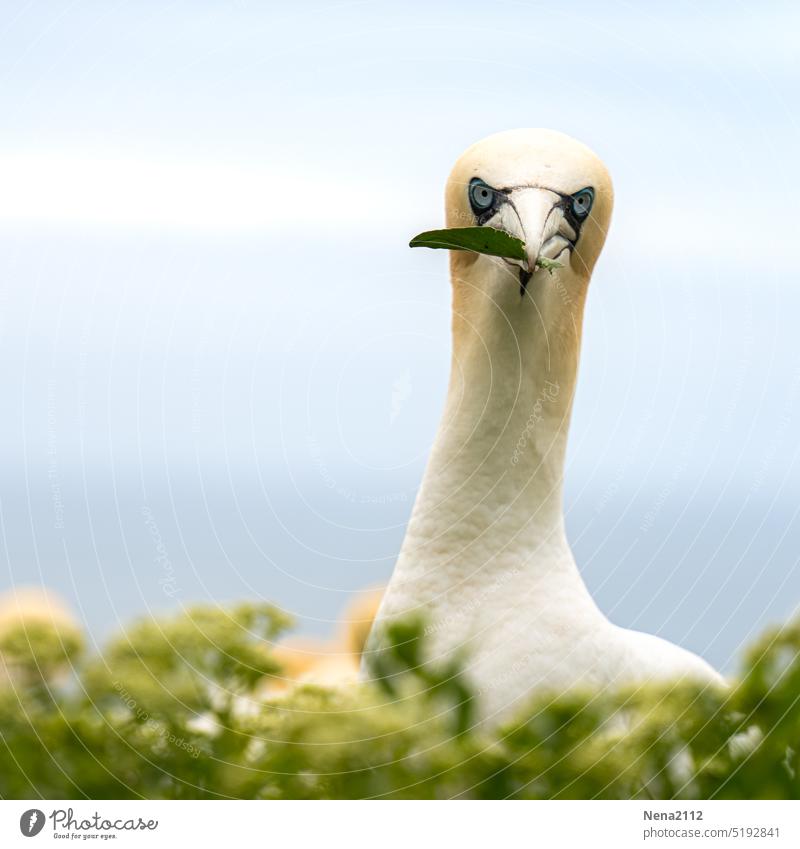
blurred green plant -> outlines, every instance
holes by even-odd
[[[114,640],[100,656],[86,656],[75,633],[54,623],[5,630],[0,639],[5,678],[0,686],[0,795],[4,798],[366,798],[797,798],[800,790],[800,623],[767,632],[747,653],[740,678],[729,691],[680,685],[534,699],[514,718],[493,729],[474,726],[473,696],[456,662],[436,669],[422,662],[423,623],[415,620],[393,626],[375,660],[377,683],[331,689],[303,685],[270,700],[256,697],[259,683],[280,672],[269,648],[291,624],[285,615],[267,604],[242,604],[227,608],[202,605],[170,619],[142,621]]]

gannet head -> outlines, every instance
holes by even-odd
[[[498,269],[509,286],[517,283],[524,293],[532,276],[546,278],[549,272],[535,265],[539,257],[558,261],[563,267],[553,272],[565,285],[587,283],[604,242],[613,207],[613,191],[610,176],[600,159],[586,146],[564,134],[548,129],[520,129],[495,134],[471,146],[457,161],[449,177],[446,192],[447,227],[487,226],[506,231],[526,243],[526,261],[507,260],[461,251],[450,252],[454,279],[484,272],[497,278]]]

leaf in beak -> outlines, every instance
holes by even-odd
[[[414,237],[409,243],[410,247],[426,247],[436,249],[464,250],[487,255],[522,261],[526,261],[525,242],[503,231],[488,227],[467,227],[426,231]],[[562,263],[539,256],[535,264],[552,274],[555,269],[563,267]]]
[[[553,260],[543,257],[539,257],[536,261],[536,266],[548,271],[551,275],[555,269],[562,268],[563,264],[555,260]]]
[[[524,261],[525,257],[524,242],[503,231],[487,227],[470,227],[466,228],[443,229],[424,232],[414,237],[409,243],[410,247],[422,247],[472,251],[477,253]]]

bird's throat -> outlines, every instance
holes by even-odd
[[[542,290],[537,274],[520,304],[516,291],[506,303],[474,291],[454,304],[452,372],[444,412],[402,549],[401,561],[417,563],[423,571],[460,574],[472,571],[505,571],[523,564],[536,569],[537,554],[566,546],[563,523],[562,492],[565,451],[579,356],[582,305],[554,302],[554,291]]]

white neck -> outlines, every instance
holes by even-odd
[[[562,502],[564,459],[579,356],[585,282],[557,277],[537,272],[522,299],[517,281],[503,265],[481,261],[472,267],[473,284],[468,276],[454,287],[453,351],[451,375],[444,413],[409,525],[393,580],[413,583],[415,600],[429,603],[458,587],[485,585],[494,576],[509,574],[525,576],[538,584],[548,574],[586,594],[565,537]]]

